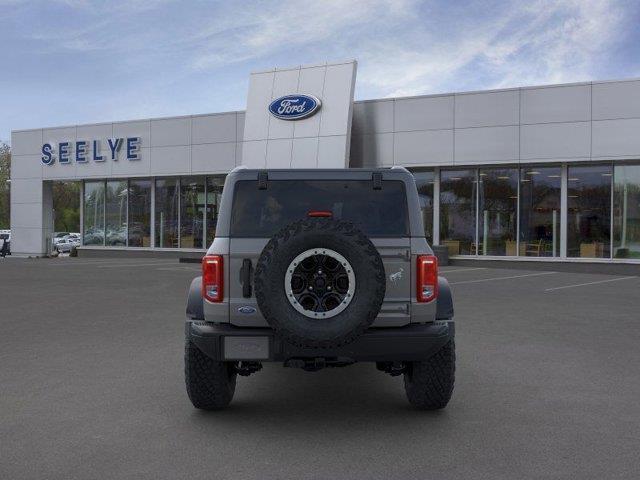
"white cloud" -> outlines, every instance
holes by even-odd
[[[453,9],[452,4],[431,2],[367,0],[314,2],[301,9],[300,2],[289,0],[274,4],[249,7],[238,13],[227,12],[212,19],[193,37],[194,53],[190,64],[194,69],[206,71],[240,63],[267,62],[274,56],[280,59],[290,51],[299,61],[286,62],[286,65],[332,59],[355,58],[359,59],[358,90],[372,96],[398,96],[440,92],[462,88],[491,88],[585,80],[594,76],[603,52],[618,38],[624,16],[623,5],[612,0],[537,0],[526,4],[516,1],[491,5],[477,4],[474,9],[465,8]],[[300,60],[302,53],[311,56]]]
[[[0,0],[2,60],[12,66],[3,77],[7,86],[3,100],[8,120],[0,123],[0,131],[36,125],[44,118],[56,118],[61,123],[80,123],[117,118],[135,118],[243,108],[249,71],[269,67],[355,58],[359,61],[356,95],[363,99],[587,80],[597,78],[640,76],[637,21],[640,8],[636,0],[531,0],[527,3],[516,0],[451,1],[447,0],[271,0],[251,1],[115,0],[107,2],[84,0],[52,0],[48,2]],[[41,64],[46,64],[47,74],[42,76]]]
[[[596,67],[602,59],[602,55],[610,50],[620,31],[620,24],[623,19],[623,13],[616,3],[605,0],[571,1],[565,6],[558,6],[555,12],[559,18],[549,20],[535,30],[528,29],[527,37],[517,39],[513,53],[505,64],[502,73],[503,78],[495,83],[497,87],[525,84],[556,83],[585,80],[592,78]],[[518,52],[527,47],[533,51],[518,58]]]
[[[327,0],[320,2],[303,2],[292,0],[284,0],[267,5],[261,4],[251,6],[247,5],[238,11],[225,12],[228,16],[217,16],[208,20],[208,24],[193,39],[197,41],[210,40],[210,44],[198,50],[192,61],[193,67],[200,70],[219,67],[228,64],[263,58],[273,54],[285,53],[296,48],[311,46],[317,51],[326,52],[332,50],[340,51],[339,58],[352,58],[349,52],[350,46],[345,43],[346,38],[352,38],[354,31],[370,29],[372,24],[385,20],[395,20],[403,18],[411,9],[415,2],[406,0]]]
[[[258,2],[230,2],[193,4],[187,9],[170,0],[121,1],[87,7],[86,0],[58,0],[90,17],[73,28],[61,28],[35,32],[29,38],[41,41],[43,51],[103,52],[120,54],[132,63],[162,61],[162,56],[173,55],[175,71],[164,75],[178,78],[194,73],[214,73],[230,67],[245,66],[247,70],[274,65],[284,66],[328,60],[354,58],[359,59],[358,92],[367,96],[396,96],[432,93],[469,88],[486,88],[585,80],[595,76],[602,56],[620,36],[625,13],[623,4],[612,0],[534,0],[524,4],[516,0],[497,0],[460,6],[455,2],[404,0],[328,0],[317,2],[290,0]]]
[[[489,16],[485,20],[469,18],[462,27],[457,34],[436,43],[428,42],[428,32],[422,32],[418,37],[424,40],[418,49],[402,40],[378,45],[361,55],[366,66],[359,74],[359,82],[371,91],[379,90],[386,96],[411,95],[457,89],[456,84],[475,84],[468,76],[475,76],[478,86],[472,88],[494,88],[585,80],[592,78],[603,53],[609,49],[619,34],[624,14],[619,4],[606,0],[573,0],[568,2],[546,1],[539,0],[530,4],[524,9],[514,4],[495,17]]]

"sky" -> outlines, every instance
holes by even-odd
[[[358,63],[355,99],[391,97],[570,82],[640,77],[640,1],[636,0],[422,1],[405,0],[225,1],[150,0],[110,1],[68,0],[0,0],[0,140],[10,142],[10,130],[111,121],[239,110],[245,109],[249,74],[257,70],[356,58]]]

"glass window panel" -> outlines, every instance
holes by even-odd
[[[640,165],[616,165],[614,171],[614,258],[629,258],[640,259]]]
[[[203,248],[204,220],[205,211],[206,207],[205,202],[205,177],[188,177],[181,179],[180,208],[180,248]]]
[[[128,228],[128,245],[131,247],[151,247],[151,236],[151,180],[145,179],[141,180],[131,180],[129,184]]]
[[[413,172],[419,196],[420,205],[425,231],[425,235],[429,243],[433,243],[433,206],[434,184],[434,172],[430,171],[422,171],[418,172]]]
[[[104,245],[104,215],[105,185],[104,181],[87,181],[84,185],[83,230],[83,245]]]
[[[450,255],[467,255],[476,253],[475,237],[476,233],[476,170],[442,170],[441,174],[440,193],[440,244],[447,246]]]
[[[372,189],[370,180],[270,180],[268,189],[259,189],[256,181],[245,180],[237,182],[235,186],[230,233],[232,237],[248,237],[269,238],[289,223],[306,217],[310,211],[330,211],[334,219],[349,221],[369,237],[402,236],[409,236],[408,212],[404,182],[391,180],[384,181],[383,189],[376,190]]]
[[[599,166],[580,166],[568,168],[568,207],[567,230],[567,256],[572,257],[597,258],[610,258],[611,187],[612,179],[612,169],[610,165],[601,165]]]
[[[216,176],[214,177],[207,177],[207,191],[206,212],[207,217],[206,226],[206,246],[210,245],[213,241],[215,234],[218,217],[218,211],[221,199],[225,176]]]
[[[127,181],[106,181],[105,205],[106,245],[111,246],[126,246],[127,236]]]
[[[478,253],[482,255],[506,256],[516,256],[517,218],[518,168],[501,168],[497,169],[479,169],[479,235],[480,239]]]
[[[561,197],[561,167],[528,167],[521,169],[520,184],[520,240],[519,255],[536,257],[545,256],[560,256],[560,219]]]
[[[179,245],[178,229],[179,215],[179,182],[177,178],[164,178],[156,180],[155,203],[155,246],[159,248],[177,248]]]

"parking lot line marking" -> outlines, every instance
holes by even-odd
[[[113,260],[91,261],[66,260],[58,259],[51,259],[45,262],[42,262],[43,265],[50,266],[59,266],[82,265],[98,265],[108,263],[113,263]]]
[[[197,267],[166,267],[164,268],[156,268],[156,270],[165,271],[189,271],[196,272],[201,270],[201,268]]]
[[[513,279],[546,275],[555,274],[559,272],[541,272],[537,273],[518,275],[501,277],[497,277],[482,279],[464,281],[454,282],[449,283],[452,285],[466,284],[473,283],[478,283],[491,281]]]
[[[441,269],[440,272],[443,273],[463,272],[470,271],[482,270],[486,270],[488,268],[486,267],[476,267],[472,268],[464,268],[448,270]]]
[[[599,284],[631,279],[639,277],[631,276],[623,277],[590,282],[578,284],[568,285],[546,289],[545,288],[545,292],[547,292],[564,289]]]
[[[106,265],[135,264],[141,260],[139,259],[126,259],[121,259],[95,260],[86,260],[82,261],[74,260],[53,260],[46,262],[41,263],[47,266],[73,266],[96,265],[94,266]],[[168,260],[159,260],[155,263],[160,264],[166,264]],[[149,262],[149,260],[144,260],[145,264]]]
[[[171,265],[175,265],[177,262],[157,262],[153,263],[139,263],[117,264],[101,265],[97,265],[96,268],[112,268],[133,267],[154,266]]]

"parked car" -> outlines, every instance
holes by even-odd
[[[104,230],[97,228],[90,228],[85,231],[83,242],[84,245],[103,245],[104,241]]]
[[[11,230],[0,230],[0,255],[4,256],[11,255],[10,247],[11,241]]]
[[[127,241],[126,228],[125,226],[121,226],[123,227],[111,229],[107,231],[106,241],[107,245],[116,246],[125,246]]]
[[[61,240],[70,234],[70,232],[54,232],[54,234],[52,238],[52,246],[55,246]]]
[[[61,253],[66,253],[70,252],[73,247],[77,247],[81,243],[79,239],[68,237],[65,238],[61,239],[56,244],[54,248]]]
[[[237,375],[245,376],[261,370],[262,362],[279,362],[312,372],[326,367],[343,367],[358,362],[371,362],[388,375],[404,375],[405,394],[412,405],[425,410],[445,408],[451,397],[454,384],[455,362],[453,302],[447,279],[438,276],[437,260],[425,238],[418,194],[413,176],[404,168],[394,167],[390,169],[292,170],[263,170],[235,169],[226,177],[215,238],[202,262],[202,276],[194,279],[188,296],[185,353],[186,388],[192,404],[199,409],[220,409],[229,404],[234,394]]]

